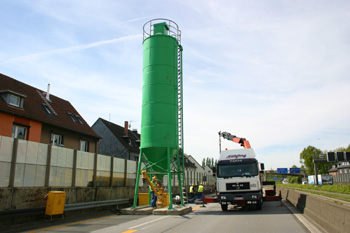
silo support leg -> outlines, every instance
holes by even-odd
[[[178,178],[179,188],[180,194],[181,206],[185,206],[184,204],[183,197],[182,182],[181,176],[182,178],[182,175],[184,179],[184,175],[183,170],[182,173],[176,173],[178,174]],[[177,172],[181,171],[182,170],[180,164],[179,157],[178,155],[177,158]]]
[[[139,183],[141,172],[142,155],[142,149],[140,149],[140,153],[138,165],[136,181],[135,187],[135,191],[134,200],[132,208],[136,208],[137,204],[138,196],[139,187]]]
[[[172,204],[172,181],[171,164],[170,153],[170,149],[168,146],[167,150],[167,154],[168,176],[168,183],[169,199],[169,206],[168,210],[172,210],[173,209]]]

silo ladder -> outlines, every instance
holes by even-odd
[[[183,152],[183,93],[182,81],[183,83],[182,76],[182,50],[183,50],[181,45],[179,45],[178,50],[178,87],[177,85],[178,91],[178,142],[179,148],[181,148]]]

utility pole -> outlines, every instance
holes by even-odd
[[[314,156],[313,162],[314,162],[315,178],[315,185],[318,186],[318,176],[317,167],[317,163],[320,163],[327,162],[327,159],[316,159],[316,155],[314,154],[313,158]]]
[[[219,156],[221,153],[221,131],[218,132],[219,136]]]

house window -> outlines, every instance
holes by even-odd
[[[4,91],[0,91],[0,94],[2,97],[6,102],[9,106],[17,107],[18,108],[23,109],[24,98],[27,96],[10,90],[2,90]]]
[[[88,152],[89,150],[89,142],[87,141],[81,140],[80,143],[80,150],[83,151]]]
[[[57,146],[63,146],[63,136],[61,135],[52,133],[51,136],[51,144]]]
[[[68,112],[67,113],[72,120],[73,122],[77,122],[77,121],[73,115],[72,113]]]
[[[53,114],[51,110],[48,105],[44,104],[42,104],[44,108],[48,114]]]
[[[83,125],[84,125],[84,123],[81,118],[77,115],[75,115],[76,119],[78,119],[79,123]]]
[[[20,126],[16,125],[13,125],[12,136],[14,138],[20,138],[18,139],[26,140],[27,132],[27,127]]]
[[[21,98],[19,96],[12,94],[10,94],[9,97],[9,105],[15,106],[16,107],[20,107],[20,102]]]

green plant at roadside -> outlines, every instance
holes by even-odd
[[[278,184],[279,187],[284,188],[305,192],[326,197],[336,199],[343,201],[350,202],[350,186],[348,185],[326,185],[318,186],[310,185],[290,184]],[[335,204],[343,205],[340,201],[339,203]]]
[[[348,185],[322,185],[318,186],[310,185],[292,184],[288,184],[286,185],[282,185],[283,187],[303,189],[314,190],[316,190],[330,192],[344,194],[349,194],[350,196],[350,186]]]

